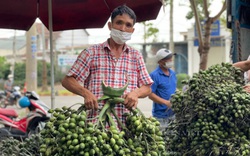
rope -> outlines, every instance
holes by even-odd
[[[233,55],[234,43],[233,39],[231,39],[231,43],[230,52],[230,56],[229,57],[232,62],[233,60]]]
[[[239,21],[237,19],[236,23],[237,35],[237,44],[238,58],[239,61],[242,61],[242,55],[241,40],[240,25]]]

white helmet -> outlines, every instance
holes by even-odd
[[[13,78],[13,75],[8,75],[8,79]]]

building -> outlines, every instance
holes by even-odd
[[[53,47],[54,47],[53,51],[57,54],[75,54],[88,45],[88,41],[89,33],[84,29],[76,29],[78,30],[73,30],[63,31],[53,32]],[[24,61],[26,58],[26,52],[27,40],[25,35],[23,36],[19,36],[8,38],[1,38],[0,41],[0,56],[2,56],[6,57],[8,62],[17,62]],[[43,29],[42,31],[43,28],[41,23],[36,23],[37,35],[35,41],[36,39],[36,45],[30,45],[32,46],[36,46],[31,48],[35,48],[37,55],[37,59],[40,60],[44,59],[47,61],[45,62],[50,62],[50,41],[49,32],[45,27],[44,30],[44,34],[43,36]],[[43,45],[43,37],[44,36],[44,46]],[[45,53],[45,55],[43,55],[43,50]]]

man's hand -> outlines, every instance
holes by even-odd
[[[244,88],[246,92],[250,93],[250,84],[246,85],[242,88]]]
[[[132,91],[134,92],[131,92],[125,95],[124,98],[125,99],[124,104],[127,109],[129,109],[136,108],[138,103],[138,93],[137,95],[136,91]]]
[[[62,81],[62,86],[68,90],[73,93],[81,96],[84,97],[84,102],[86,109],[96,109],[97,111],[98,107],[98,104],[97,99],[94,94],[90,92],[90,91],[79,84],[76,79],[72,76],[65,76],[63,80]]]
[[[90,93],[92,92],[87,92],[86,95],[85,93],[84,102],[86,109],[92,109],[97,110],[98,108],[98,103],[97,99],[94,94]]]
[[[169,108],[171,108],[172,105],[169,100],[165,100],[165,103],[164,104]]]

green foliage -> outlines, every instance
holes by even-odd
[[[14,85],[21,86],[21,87],[23,86],[25,82],[26,72],[26,64],[25,62],[15,63],[14,80]],[[8,63],[7,62],[4,57],[0,57],[0,79],[7,79],[7,77],[10,73],[10,64]],[[37,80],[38,86],[42,86],[42,82],[43,76],[42,78],[43,68],[43,62],[41,61],[37,61]],[[55,83],[60,82],[61,82],[62,78],[64,77],[65,73],[61,72],[62,71],[58,68],[59,69],[55,69],[54,79]],[[51,72],[50,65],[51,64],[47,63],[47,75],[48,85],[50,84],[51,80]],[[2,89],[2,86],[1,87]]]
[[[204,9],[203,0],[195,0],[197,12],[200,20],[204,20],[205,18]],[[191,7],[191,4],[190,6],[190,11],[187,13],[186,18],[188,19],[192,19],[194,17],[194,13]],[[208,9],[211,4],[211,0],[208,0]]]
[[[26,70],[26,64],[22,62],[23,63],[17,63],[15,64],[14,77],[14,85],[21,86],[23,86],[25,82]]]
[[[144,40],[149,39],[147,38],[153,37],[153,42],[156,42],[157,40],[157,35],[159,31],[159,29],[152,26],[154,25],[151,23],[142,22],[142,23],[146,29],[146,31],[143,37],[144,37]]]
[[[184,86],[185,85],[181,82],[184,80],[188,80],[190,78],[189,75],[188,75],[184,73],[181,73],[176,75],[177,77],[177,87],[179,90],[183,90],[182,89]]]
[[[164,0],[164,4],[165,6],[170,4],[170,0]]]
[[[8,63],[5,57],[0,57],[0,79],[7,79],[7,78],[11,71],[10,70],[10,63]]]

